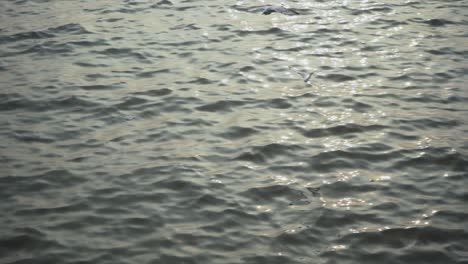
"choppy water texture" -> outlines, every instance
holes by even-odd
[[[282,2],[250,1],[121,1],[97,1],[5,0],[0,3],[0,148],[1,156],[0,191],[0,263],[378,263],[468,263],[468,134],[467,49],[468,1],[288,1],[283,3],[301,14],[290,16],[281,14],[261,15],[263,5]],[[308,84],[302,80],[312,73]]]

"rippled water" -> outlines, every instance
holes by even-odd
[[[2,166],[0,173],[0,263],[468,263],[468,134],[467,49],[468,1],[459,1],[287,1],[283,2],[301,14],[292,17],[281,14],[261,15],[262,6],[282,2],[250,1],[105,1],[4,0],[0,7],[0,151]]]

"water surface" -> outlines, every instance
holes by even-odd
[[[302,1],[288,1],[284,4],[301,14],[289,17],[281,14],[261,15],[261,6],[280,2],[254,1],[88,1],[8,0],[0,3],[0,157],[2,164],[0,171],[0,263],[377,263],[468,263],[467,186],[468,167],[467,48],[468,3],[464,1]]]

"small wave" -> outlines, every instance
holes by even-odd
[[[451,129],[455,128],[460,125],[459,121],[451,119],[431,118],[421,118],[417,119],[395,119],[391,122],[397,127],[404,128],[409,131],[419,129],[425,129],[444,128]]]
[[[149,71],[138,73],[136,76],[139,78],[151,78],[155,76],[156,75],[163,73],[168,73],[171,71],[168,69],[160,69],[162,70]]]
[[[55,141],[55,139],[45,135],[43,135],[39,133],[14,133],[13,136],[18,140],[24,142],[31,142],[46,143],[50,143]]]
[[[378,250],[383,248],[388,249],[399,250],[400,254],[391,258],[404,263],[410,262],[417,263],[425,263],[429,262],[440,263],[456,263],[454,256],[443,248],[436,250],[432,248],[429,250],[425,250],[421,246],[425,245],[425,247],[435,244],[438,245],[451,245],[457,243],[461,245],[467,243],[467,235],[466,231],[458,229],[437,228],[429,226],[425,227],[395,228],[385,229],[381,231],[355,233],[346,235],[336,242],[352,246],[348,249],[355,253],[348,256],[354,258],[354,261],[362,262],[358,260],[369,257],[374,252],[378,252]],[[365,246],[365,250],[360,247]],[[410,247],[407,245],[413,245]]]
[[[354,77],[342,74],[327,74],[329,75],[321,76],[320,77],[320,78],[329,80],[337,82],[343,82],[355,80],[356,78]]]
[[[380,130],[387,128],[387,126],[379,125],[361,125],[352,123],[348,123],[350,124],[341,125],[325,128],[320,128],[307,130],[302,128],[297,128],[302,135],[309,138],[313,138],[329,136],[335,136],[351,134],[362,133],[373,131]]]
[[[36,44],[28,47],[19,51],[9,52],[4,53],[0,55],[7,57],[29,54],[36,56],[52,56],[60,54],[63,55],[68,55],[72,54],[75,49],[70,45],[66,43],[57,43],[54,41],[47,41],[41,44]]]
[[[218,112],[233,111],[232,108],[242,106],[246,104],[247,103],[243,101],[225,100],[221,100],[214,103],[211,103],[196,107],[197,110],[207,112]]]
[[[291,34],[290,33],[281,29],[276,27],[272,27],[272,28],[264,30],[237,30],[232,33],[234,33],[242,37],[249,35],[271,35],[284,36],[288,36]]]
[[[171,94],[173,91],[171,89],[165,88],[161,88],[163,89],[155,89],[139,92],[132,93],[135,95],[139,95],[155,97],[165,96]]]
[[[70,23],[60,26],[43,30],[32,31],[28,32],[18,33],[13,35],[5,36],[0,36],[0,44],[15,42],[17,41],[30,40],[47,39],[57,37],[64,35],[75,35],[88,34],[92,33],[79,24]]]
[[[134,58],[145,62],[148,60],[148,56],[145,55],[130,48],[109,48],[104,50],[98,51],[93,51],[93,53],[104,55],[117,58],[128,57]]]
[[[258,104],[258,107],[262,107],[262,105],[266,108],[286,109],[290,108],[293,106],[287,99],[281,98],[273,98],[275,99],[265,100]]]
[[[255,129],[246,127],[242,127],[234,126],[235,127],[231,127],[226,131],[219,134],[218,135],[224,138],[233,140],[243,138],[248,137],[255,134],[259,133],[259,131]]]
[[[426,50],[426,52],[435,55],[455,55],[464,57],[466,56],[466,52],[467,51],[463,50],[460,51],[453,47],[442,47],[444,48],[436,49],[432,49]]]
[[[413,18],[409,20],[412,22],[416,22],[426,24],[433,27],[442,27],[447,25],[458,24],[455,22],[450,20],[438,18],[426,19],[428,20],[421,18]]]
[[[330,230],[335,230],[340,228],[345,227],[351,228],[358,223],[371,223],[373,224],[378,223],[382,223],[385,221],[379,218],[377,214],[370,212],[364,212],[346,211],[333,208],[324,208],[320,210],[320,214],[315,224],[317,228],[324,228]]]
[[[367,15],[377,13],[389,13],[393,11],[394,9],[388,6],[382,6],[380,7],[374,7],[359,9],[354,9],[348,8],[351,12],[352,15]]]
[[[415,157],[405,159],[398,162],[393,165],[393,167],[398,168],[418,168],[425,169],[431,171],[442,171],[446,170],[453,171],[468,171],[468,161],[465,156],[457,152],[453,152],[452,148],[428,148],[423,150],[423,155],[419,155]]]
[[[249,198],[256,202],[265,203],[272,203],[276,200],[282,200],[289,204],[293,204],[301,200],[306,200],[307,196],[300,190],[296,190],[290,186],[284,185],[269,185],[271,186],[259,187],[251,188],[239,194]]]
[[[60,109],[62,110],[71,108],[74,109],[85,107],[85,108],[94,107],[100,105],[80,97],[74,96],[70,97],[62,98],[58,98],[43,100],[32,100],[25,98],[12,99],[7,101],[0,104],[0,111],[16,111],[22,109],[24,109],[36,112],[39,111],[52,111]]]
[[[85,90],[95,90],[99,91],[100,90],[112,90],[116,89],[121,88],[121,85],[117,84],[103,85],[99,85],[95,84],[97,85],[85,85],[77,86],[77,88]]]
[[[278,156],[289,156],[293,153],[304,149],[301,145],[289,145],[276,143],[272,143],[261,146],[250,147],[234,158],[234,160],[250,161],[256,163],[265,163],[268,159],[272,159]]]

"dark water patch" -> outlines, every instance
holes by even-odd
[[[401,206],[398,203],[394,202],[382,202],[376,205],[371,207],[373,209],[371,210],[386,211],[395,212],[401,210]]]
[[[197,9],[201,7],[198,6],[179,6],[175,8],[173,8],[177,11],[186,11],[192,9]]]
[[[211,25],[211,27],[216,29],[218,31],[224,32],[229,31],[235,28],[233,25],[229,24],[215,24]]]
[[[11,254],[14,252],[18,256],[18,252],[35,252],[48,251],[60,249],[65,249],[65,247],[56,241],[47,237],[36,230],[30,233],[16,231],[14,235],[5,236],[0,239],[0,251],[4,254]],[[13,262],[16,263],[22,263],[21,259],[19,262]]]
[[[110,84],[108,85],[85,85],[77,86],[76,88],[89,91],[95,91],[108,90],[112,90],[117,89],[123,87],[119,84]]]
[[[197,45],[202,43],[202,41],[200,40],[192,40],[188,41],[184,40],[185,41],[169,42],[163,43],[161,44],[170,47],[177,46],[183,46],[180,48],[192,47],[193,45],[193,47],[197,46]],[[174,51],[173,49],[170,49],[174,52],[180,52],[180,50],[178,50]],[[160,44],[162,43],[158,43]]]
[[[177,56],[183,58],[193,57],[194,53],[192,52],[183,52],[181,53],[177,52]]]
[[[349,152],[357,152],[357,153],[361,152],[374,153],[383,152],[387,152],[393,150],[393,147],[387,144],[383,143],[371,143],[367,144],[350,148]]]
[[[217,134],[220,136],[227,139],[234,140],[244,138],[259,133],[259,131],[255,129],[247,127],[232,126],[234,127],[228,127],[227,131]]]
[[[250,256],[246,256],[242,257],[242,263],[249,264],[258,264],[269,263],[274,264],[289,263],[294,264],[299,263],[303,263],[287,256],[280,256],[272,254],[270,255],[264,255]]]
[[[91,156],[82,156],[81,157],[73,158],[68,160],[69,162],[80,163],[84,163],[89,162],[94,158]]]
[[[318,212],[319,216],[315,224],[317,228],[324,228],[330,230],[338,230],[343,227],[347,227],[350,228],[354,226],[359,223],[364,223],[373,224],[380,223],[384,222],[382,218],[381,220],[378,215],[368,212],[367,213],[363,212],[339,210],[340,209],[323,208]]]
[[[51,207],[34,208],[22,209],[18,209],[15,213],[16,216],[21,217],[30,217],[50,215],[72,214],[91,210],[90,205],[84,202],[74,203],[59,206]]]
[[[385,49],[385,45],[373,44],[371,44],[367,43],[366,46],[362,47],[361,50],[361,51],[368,52],[375,52],[380,51]]]
[[[0,36],[0,44],[3,44],[17,41],[33,39],[33,40],[40,39],[45,39],[54,37],[55,35],[46,31],[32,31],[34,32],[30,32],[20,33],[8,36]]]
[[[27,133],[29,132],[23,133],[15,133],[17,132],[13,133],[14,138],[18,140],[19,141],[29,143],[51,143],[55,141],[56,139],[42,134],[40,133]]]
[[[393,138],[396,140],[405,141],[415,141],[421,139],[421,135],[419,133],[416,135],[409,134],[408,131],[412,131],[414,129],[408,128],[410,129],[406,128],[404,129],[406,133],[396,132],[388,132],[387,135],[388,137]]]
[[[149,102],[149,100],[143,98],[132,96],[124,99],[124,102],[123,102],[113,106],[117,108],[117,109],[121,109],[126,110],[137,108],[141,108],[141,107]]]
[[[167,96],[159,100],[149,101],[147,105],[143,105],[140,107],[134,109],[138,110],[142,110],[141,115],[143,117],[148,114],[152,115],[155,114],[160,115],[169,112],[191,113],[194,111],[188,107],[193,104],[200,104],[200,99],[193,97],[185,97],[171,96]]]
[[[344,105],[348,106],[349,107],[355,111],[361,113],[365,113],[371,111],[373,108],[373,106],[369,104],[357,101],[358,100],[350,99],[344,99],[343,101]]]
[[[370,29],[388,29],[402,26],[407,25],[409,24],[405,21],[401,21],[390,19],[386,19],[380,18],[378,19],[373,21],[371,25],[367,27]]]
[[[393,228],[375,232],[366,232],[346,235],[338,241],[351,245],[351,249],[356,249],[361,245],[368,245],[367,251],[368,250],[376,249],[381,247],[383,248],[404,249],[410,244],[414,246],[420,245],[443,244],[452,244],[455,240],[463,244],[468,242],[467,232],[459,229],[438,228],[430,226],[424,227]],[[421,264],[426,262],[417,262]],[[446,263],[452,263],[451,261]],[[445,259],[449,260],[450,258]]]
[[[468,219],[468,212],[457,211],[443,210],[439,210],[430,218],[431,222],[431,224],[435,226],[439,226],[443,227],[452,224],[457,224],[464,225],[466,219]]]
[[[46,39],[51,38],[58,37],[62,35],[76,35],[87,34],[92,33],[87,30],[80,24],[71,23],[60,26],[52,28],[49,28],[45,30],[41,30],[19,33],[13,35],[5,36],[0,36],[0,44],[2,44],[19,41],[26,40],[31,40]]]
[[[104,74],[96,73],[94,74],[90,74],[86,75],[86,79],[89,81],[95,81],[99,79],[112,78],[109,76]]]
[[[211,80],[206,78],[200,77],[197,78],[193,80],[191,80],[185,83],[194,84],[206,85],[216,83],[219,81],[217,80]],[[176,82],[179,83],[184,83],[182,82]]]
[[[84,67],[88,68],[87,67],[93,68],[102,67],[108,67],[111,65],[103,64],[98,64],[86,62],[75,62],[74,64],[78,66]]]
[[[399,254],[392,253],[397,249],[386,247],[380,244],[374,244],[375,246],[379,246],[384,250],[371,249],[367,249],[367,247],[358,247],[354,246],[346,250],[334,251],[328,251],[321,254],[321,257],[331,260],[337,260],[341,263],[375,263],[374,259],[379,259],[381,263],[414,263],[421,264],[430,262],[433,263],[459,263],[453,254],[443,249],[423,249],[419,250],[409,246],[399,249]],[[361,236],[365,237],[366,233],[361,234]],[[366,244],[362,244],[356,243],[360,245],[368,245]],[[410,242],[405,245],[411,244]]]
[[[181,198],[182,197],[190,197],[203,191],[203,186],[200,185],[190,181],[179,179],[166,179],[153,183],[152,186],[159,188],[167,189],[173,191],[178,192]]]
[[[143,7],[137,8],[139,7],[134,7],[131,5],[128,7],[124,7],[109,9],[105,9],[100,12],[100,14],[106,15],[107,14],[118,13],[127,14],[144,13],[146,10],[148,13],[148,7]]]
[[[318,98],[313,102],[315,106],[322,107],[333,107],[338,106],[338,102],[336,102],[336,98],[331,96],[322,96]]]
[[[269,185],[271,186],[259,187],[251,188],[239,194],[249,198],[257,203],[271,203],[277,200],[285,202],[288,204],[298,202],[296,201],[307,199],[307,197],[302,191],[294,189],[290,186],[284,185]]]
[[[352,170],[363,169],[365,170],[370,168],[371,164],[369,161],[361,159],[350,159],[337,157],[333,157],[328,159],[323,159],[319,157],[317,158],[313,157],[307,160],[308,167],[310,171],[318,172],[322,173],[328,172],[328,173],[332,172],[336,172],[342,170]]]
[[[367,193],[371,193],[380,190],[385,190],[389,188],[387,187],[370,182],[366,183],[355,183],[342,181],[338,181],[333,183],[321,185],[320,189],[320,193],[325,196],[328,197],[340,198],[345,197],[354,197],[357,195],[364,195]]]
[[[234,160],[241,161],[247,161],[260,164],[266,162],[266,157],[265,157],[260,154],[249,152],[245,152],[235,157]]]
[[[137,118],[134,116],[126,113],[114,106],[106,107],[101,107],[85,110],[81,110],[86,114],[76,121],[99,120],[99,124],[103,123],[107,125],[116,124],[127,122],[131,120]],[[91,147],[98,147],[94,144],[88,145],[89,144],[79,144],[76,146]],[[93,127],[95,129],[101,127],[101,125],[97,125]]]
[[[328,35],[341,33],[343,32],[337,29],[333,29],[325,27],[322,27],[318,29],[315,32],[315,34],[321,35],[326,34],[330,34]],[[311,40],[313,40],[312,38]]]
[[[167,0],[162,0],[158,2],[152,6],[150,7],[157,6],[169,5],[173,5],[173,3],[171,1]]]
[[[142,72],[137,74],[136,77],[141,78],[151,78],[157,75],[164,73],[168,73],[171,71],[168,69],[163,69],[159,70],[151,71]]]
[[[341,136],[351,134],[370,132],[375,131],[379,131],[388,128],[387,126],[379,125],[364,125],[349,123],[350,124],[341,125],[325,128],[309,129],[309,130],[301,128],[296,128],[302,135],[309,138],[313,138],[329,136]]]
[[[8,71],[8,65],[5,63],[1,61],[0,62],[0,72],[4,72]]]
[[[85,179],[79,175],[71,173],[70,171],[61,169],[63,170],[53,170],[37,176],[37,179],[39,179],[46,182],[52,186],[62,187],[67,186],[71,186],[85,182]]]
[[[139,52],[134,51],[134,49],[128,48],[110,48],[100,51],[95,51],[92,53],[100,54],[116,58],[128,57],[135,58],[139,60],[147,60],[147,56],[146,56]]]
[[[450,55],[461,56],[461,58],[467,58],[468,56],[468,52],[464,50],[457,50],[456,48],[452,47],[442,47],[444,48],[424,50],[424,51],[433,55]]]
[[[159,89],[155,89],[139,92],[132,93],[135,95],[140,95],[153,97],[157,97],[164,96],[168,95],[172,93],[172,90],[167,88],[163,88]]]
[[[350,76],[342,74],[328,74],[324,76],[320,76],[319,78],[329,80],[336,82],[343,82],[355,80],[355,77]]]
[[[283,232],[274,238],[273,245],[280,247],[287,248],[293,252],[297,251],[298,255],[299,254],[304,252],[301,250],[310,250],[310,244],[317,244],[322,239],[319,237],[324,235],[317,231],[319,230],[316,228],[309,228],[302,226],[297,226],[293,232],[289,231]]]
[[[367,78],[376,77],[378,77],[381,76],[377,73],[364,73],[366,74],[361,74],[357,75],[357,79],[361,79],[360,80]]]
[[[466,98],[462,96],[450,96],[445,98],[438,95],[426,94],[422,94],[424,95],[420,95],[414,96],[413,95],[407,96],[399,96],[400,100],[407,102],[417,102],[423,104],[428,106],[426,107],[433,107],[438,104],[447,105],[451,103],[453,103],[466,102]],[[414,89],[420,89],[420,87],[414,87]],[[412,89],[412,87],[408,87],[405,89]]]
[[[202,195],[196,199],[193,199],[189,206],[193,208],[201,208],[210,206],[214,207],[215,206],[221,206],[225,207],[227,205],[227,201],[223,199],[221,199],[213,195],[205,194]]]
[[[84,27],[80,24],[74,23],[69,23],[71,24],[67,24],[63,25],[53,28],[48,29],[48,31],[57,34],[71,34],[76,35],[87,34],[92,33],[89,31]]]
[[[169,29],[172,30],[179,30],[181,29],[189,31],[202,29],[199,27],[195,25],[197,24],[192,23],[190,24],[182,24],[170,27]]]
[[[276,98],[268,100],[267,100],[258,105],[258,107],[262,107],[262,105],[264,105],[263,107],[267,108],[286,109],[290,108],[293,106],[287,99],[281,98]]]
[[[248,161],[256,163],[261,163],[265,162],[269,159],[273,159],[279,156],[293,156],[298,154],[293,154],[303,149],[303,147],[299,145],[290,145],[275,143],[265,145],[261,146],[256,146],[249,148],[239,155],[234,158],[234,160]]]
[[[440,27],[448,25],[457,24],[459,23],[450,20],[438,18],[434,18],[425,20],[426,19],[420,18],[412,18],[414,19],[410,19],[410,21],[415,22],[423,23],[433,27]]]
[[[404,128],[409,131],[419,129],[428,129],[441,128],[450,129],[455,128],[461,124],[459,121],[451,119],[435,118],[420,118],[418,119],[392,119],[392,123],[396,126]]]
[[[391,164],[391,162],[402,158],[407,154],[406,151],[393,151],[379,152],[375,150],[367,150],[370,148],[364,148],[350,148],[346,150],[337,150],[322,152],[312,157],[313,161],[312,164],[322,162],[326,163],[329,162],[342,160],[351,165],[357,168],[369,168],[378,164],[376,163],[384,163]]]
[[[74,186],[85,182],[86,180],[81,177],[80,175],[74,174],[67,170],[51,170],[42,174],[32,175],[24,175],[16,176],[0,177],[0,186],[6,188],[2,195],[2,196],[11,197],[16,195],[19,193],[29,193],[50,191],[59,188]]]
[[[221,69],[232,70],[232,66],[238,64],[235,62],[231,62],[225,63],[213,61],[209,61],[211,62],[206,66],[202,68],[210,71],[211,72],[217,72]],[[242,71],[242,67],[241,69],[238,71]],[[245,66],[248,67],[250,66]],[[244,66],[243,68],[245,68]]]
[[[29,54],[37,56],[56,56],[60,55],[62,56],[71,55],[75,50],[72,46],[67,43],[57,43],[54,41],[48,41],[41,44],[36,44],[28,47],[19,51],[11,52],[7,52],[0,55],[6,57],[16,56],[21,55],[29,55]]]
[[[430,78],[432,78],[432,76],[429,76],[423,73],[406,73],[396,76],[391,77],[387,78],[392,81],[418,81],[422,79],[424,81],[425,81]],[[408,87],[405,88],[408,89]]]
[[[98,19],[97,22],[105,22],[112,23],[120,21],[125,19],[123,18],[110,18],[108,19]],[[86,10],[85,8],[85,11],[93,12],[96,11],[100,11],[103,9],[90,10]]]
[[[30,100],[25,98],[9,100],[0,104],[0,111],[10,111],[27,110],[36,112],[51,111],[67,109],[71,109],[90,108],[98,106],[99,104],[92,102],[81,97],[71,96],[72,97],[46,99],[42,100]]]
[[[196,110],[207,112],[222,112],[233,111],[233,107],[234,108],[247,104],[248,103],[244,101],[226,100],[221,100],[213,103],[209,103],[195,108],[198,109]]]
[[[11,200],[17,193],[30,193],[37,192],[46,191],[50,189],[50,184],[44,181],[35,181],[28,178],[30,177],[12,176],[7,176],[3,177],[0,177],[0,185],[6,190],[0,194],[2,198]]]
[[[445,170],[452,171],[468,171],[468,161],[465,156],[457,152],[455,152],[450,148],[434,148],[433,147],[422,150],[422,155],[415,157],[405,159],[395,163],[393,167],[396,168],[406,168],[419,169],[431,171],[441,171]]]
[[[255,70],[255,68],[251,66],[245,66],[241,68],[238,70],[241,72],[249,72]]]
[[[374,7],[359,9],[355,9],[347,8],[351,13],[351,14],[356,16],[359,15],[368,15],[376,13],[389,13],[393,11],[394,9],[388,6],[383,6],[381,7]]]
[[[276,27],[272,27],[272,28],[264,30],[237,30],[232,33],[234,33],[241,37],[244,37],[250,35],[270,35],[285,36],[289,36],[290,34],[288,32]]]
[[[81,47],[89,47],[106,46],[110,46],[110,45],[106,40],[102,39],[97,39],[99,40],[87,40],[71,41],[67,42],[68,44]]]
[[[120,214],[123,216],[129,215],[131,211],[128,207],[131,205],[136,205],[146,203],[150,204],[155,203],[166,203],[171,196],[170,194],[159,192],[145,192],[137,193],[125,192],[120,189],[120,192],[114,193],[108,193],[104,194],[100,193],[96,193],[95,204],[97,204],[102,208],[98,209],[102,212],[105,212],[113,214]],[[164,222],[157,216],[152,216],[150,221],[154,224],[154,227],[159,227],[164,226]],[[126,205],[121,208],[116,208],[109,205],[113,204]]]

